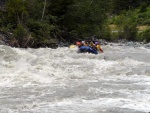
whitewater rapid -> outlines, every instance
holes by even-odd
[[[48,48],[30,49],[32,48],[24,49],[14,48],[2,45],[0,45],[0,113],[146,113],[150,112],[150,49],[142,47],[123,46],[119,46],[117,43],[112,46],[108,45],[102,47],[104,52],[97,55],[86,53],[77,53],[77,48],[69,48],[65,47],[54,49]]]

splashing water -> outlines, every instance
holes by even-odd
[[[48,48],[32,49],[23,49],[13,48],[6,46],[1,45],[0,48],[0,110],[1,113],[146,113],[150,112],[150,50],[143,47],[138,47],[136,48],[128,46],[103,46],[104,53],[96,55],[86,53],[82,54],[83,53],[77,54],[77,48],[72,49],[68,48],[64,48],[52,49]]]

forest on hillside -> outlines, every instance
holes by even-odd
[[[1,39],[10,45],[10,46],[27,48],[25,47],[49,47],[53,44],[58,42],[63,41],[67,43],[72,43],[77,40],[85,39],[85,37],[90,37],[94,36],[98,39],[104,39],[108,41],[116,41],[122,39],[134,41],[139,41],[150,42],[150,1],[148,0],[0,0],[0,37],[5,36]],[[138,30],[142,26],[146,26],[146,29]],[[114,26],[116,32],[113,32],[114,28],[110,26]]]

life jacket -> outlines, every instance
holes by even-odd
[[[96,47],[98,51],[99,50],[100,52],[104,52],[103,51],[101,47],[99,43]]]
[[[84,46],[88,46],[88,44],[86,43],[84,43]]]
[[[96,46],[98,50],[102,47],[99,45]]]
[[[90,43],[90,47],[96,50],[97,50],[96,45],[94,43]]]

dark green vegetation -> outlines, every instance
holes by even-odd
[[[150,25],[150,4],[149,0],[90,0],[0,0],[0,30],[1,34],[4,34],[7,38],[7,43],[12,46],[19,47],[44,47],[48,46],[51,47],[53,43],[57,43],[60,41],[64,41],[69,43],[87,37],[95,36],[98,38],[107,39],[105,40],[114,41],[120,39],[134,40],[143,41],[150,41],[149,37],[150,31],[148,28],[146,31],[138,32],[137,26],[146,25]],[[111,32],[112,29],[108,26],[111,24],[116,25],[118,29],[117,32]]]
[[[109,19],[109,24],[115,25],[117,29],[113,29],[119,31],[117,32],[113,32],[112,35],[112,40],[125,39],[133,41],[140,41],[149,42],[150,40],[149,34],[150,34],[150,1],[148,0],[142,0],[144,1],[136,0],[130,0],[129,2],[125,1],[119,2],[123,4],[118,4],[115,6],[113,6],[117,8],[114,8],[119,10],[114,10],[113,14],[112,12],[113,16]],[[130,4],[126,5],[128,4],[126,3],[132,3]],[[115,0],[118,1],[120,0]],[[119,7],[120,6],[122,7]]]

